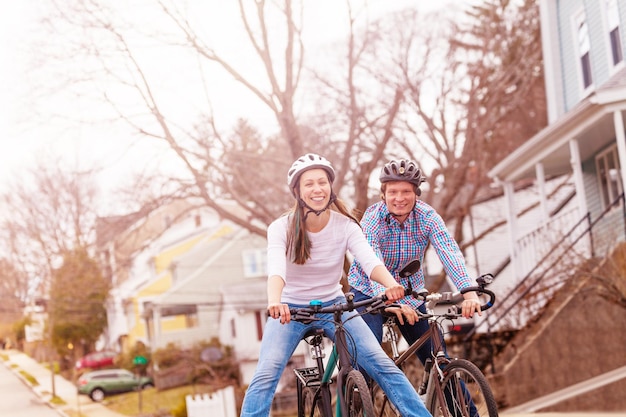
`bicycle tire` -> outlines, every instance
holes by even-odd
[[[456,359],[447,364],[443,372],[443,378],[440,383],[446,398],[445,410],[448,410],[448,416],[453,417],[474,417],[478,416],[485,417],[498,417],[497,405],[494,397],[486,378],[477,366],[465,359]],[[429,410],[434,417],[439,417],[444,416],[443,408],[435,391],[431,399]],[[468,394],[472,401],[468,401]]]
[[[323,407],[321,403],[321,397],[318,389],[307,387],[303,389],[302,402],[302,406],[303,412],[304,417],[324,417]]]
[[[380,386],[373,381],[371,390],[375,416],[378,417],[401,417],[401,415],[389,400],[388,398]]]
[[[357,417],[362,416],[371,417],[375,417],[374,407],[368,385],[364,376],[359,370],[351,369],[346,378],[344,396],[346,403],[346,407],[348,411],[348,417]]]

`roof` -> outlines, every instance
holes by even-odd
[[[535,135],[495,166],[487,175],[497,180],[514,182],[519,180],[536,177],[535,167],[539,162],[543,164],[545,175],[549,177],[565,174],[571,172],[571,160],[570,140],[577,139],[581,160],[587,160],[609,144],[615,141],[613,111],[619,109],[626,110],[626,67],[615,74],[605,83],[599,87],[590,95],[578,103],[575,107]]]
[[[228,284],[224,285],[220,288],[225,306],[230,306],[244,311],[257,310],[264,310],[267,306],[267,282],[266,278],[256,278],[245,282],[234,284]]]

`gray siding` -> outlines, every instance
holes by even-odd
[[[557,0],[557,17],[559,28],[560,59],[563,70],[563,84],[565,112],[569,111],[584,98],[580,73],[580,64],[577,47],[578,43],[576,37],[577,29],[573,26],[575,22],[574,18],[579,12],[584,11],[589,30],[590,52],[590,59],[593,83],[592,88],[597,88],[607,81],[612,74],[610,60],[610,51],[608,47],[608,36],[604,19],[603,0]],[[623,51],[626,44],[624,38],[626,30],[626,0],[617,0],[620,17],[620,31]]]
[[[609,62],[607,52],[607,36],[606,27],[603,21],[603,0],[598,1],[596,0],[591,1],[587,0],[585,11],[589,28],[589,32],[591,47],[591,61],[594,87],[598,87],[609,79]]]
[[[580,81],[578,73],[578,60],[577,43],[574,37],[575,31],[572,27],[572,19],[578,11],[582,10],[584,6],[582,0],[558,1],[558,15],[561,58],[561,65],[563,69],[563,87],[565,107],[566,112],[570,110],[580,99]]]

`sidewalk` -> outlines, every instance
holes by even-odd
[[[6,350],[1,352],[9,357],[8,362],[2,361],[4,365],[20,378],[24,383],[32,388],[35,393],[59,413],[63,417],[74,417],[82,415],[89,417],[128,417],[111,410],[99,403],[94,402],[84,395],[78,396],[76,388],[73,383],[56,374],[54,380],[56,396],[61,398],[65,403],[64,405],[54,405],[49,403],[52,397],[52,380],[50,371],[44,366],[23,353],[16,350]],[[608,412],[569,412],[565,413],[547,412],[526,412],[515,408],[509,410],[503,410],[499,413],[504,417],[622,417],[626,417],[626,412],[618,412],[614,413]],[[19,373],[20,369],[36,379],[39,385],[33,386]]]
[[[517,413],[507,413],[506,410],[502,412],[499,412],[499,415],[503,417],[535,417],[626,417],[626,412],[539,412]]]
[[[58,375],[55,375],[54,382],[54,391],[57,397],[61,398],[66,403],[62,405],[55,405],[50,403],[52,396],[52,379],[51,372],[44,366],[25,354],[16,350],[6,350],[1,352],[9,357],[8,362],[2,361],[5,366],[31,387],[36,394],[58,412],[62,417],[72,417],[81,415],[91,417],[126,417],[125,415],[114,412],[103,405],[92,401],[86,396],[77,394],[77,389],[73,383]],[[29,382],[20,374],[21,370],[35,378],[39,385],[34,386]]]

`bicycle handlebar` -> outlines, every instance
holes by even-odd
[[[314,314],[332,313],[331,314],[355,310],[360,307],[368,307],[366,312],[373,313],[384,311],[384,309],[394,305],[387,303],[388,299],[384,294],[364,300],[353,302],[354,294],[349,292],[345,294],[346,298],[346,303],[339,303],[323,307],[321,301],[315,300],[311,301],[309,306],[289,309],[293,320],[302,321],[310,321]],[[485,294],[489,296],[489,300],[480,306],[481,311],[487,310],[494,305],[496,297],[494,292],[484,287],[493,281],[493,274],[484,274],[476,280],[479,285],[465,288],[458,292],[430,293],[424,288],[418,291],[413,291],[409,281],[409,287],[405,289],[405,295],[411,295],[415,298],[424,302],[431,301],[438,303],[444,301],[456,303],[455,299],[468,292],[476,292],[479,296]],[[456,314],[461,314],[461,307],[455,305]],[[428,318],[430,315],[419,314]]]
[[[424,302],[431,302],[435,305],[445,301],[456,305],[451,308],[455,311],[450,310],[446,313],[433,315],[428,313],[425,314],[418,311],[418,315],[422,318],[429,318],[435,316],[444,316],[451,319],[453,315],[460,315],[462,311],[461,307],[456,304],[462,301],[461,295],[470,292],[476,292],[479,296],[485,294],[489,296],[489,300],[480,306],[481,311],[487,310],[494,305],[496,297],[494,292],[484,287],[493,281],[493,274],[484,274],[476,280],[478,284],[477,286],[468,287],[456,292],[430,292],[425,288],[415,291],[411,291],[411,295],[415,298]],[[388,317],[395,317],[394,313],[383,313]],[[399,307],[399,304],[394,303],[385,307]]]
[[[480,307],[481,311],[487,310],[493,306],[495,302],[496,297],[494,292],[478,285],[477,287],[469,287],[464,289],[459,292],[463,294],[474,291],[480,295],[485,294],[489,296],[489,300]]]
[[[483,311],[487,310],[494,305],[496,297],[494,292],[484,287],[493,281],[493,274],[485,274],[477,279],[478,286],[467,287],[457,292],[430,293],[425,289],[413,292],[414,297],[425,302],[432,301],[436,304],[445,301],[455,304],[461,301],[459,297],[464,294],[470,292],[476,292],[479,296],[485,294],[489,296],[489,300],[480,306],[480,310]],[[461,314],[461,307],[455,305],[457,314]]]
[[[346,298],[346,302],[334,304],[324,307],[322,306],[320,301],[315,300],[311,301],[309,306],[294,308],[290,308],[290,313],[293,320],[302,321],[311,320],[313,315],[316,314],[331,313],[331,314],[349,311],[352,311],[360,307],[368,307],[367,311],[372,312],[381,310],[387,307],[387,298],[384,294],[364,300],[353,302],[354,294],[349,292],[345,294]]]

